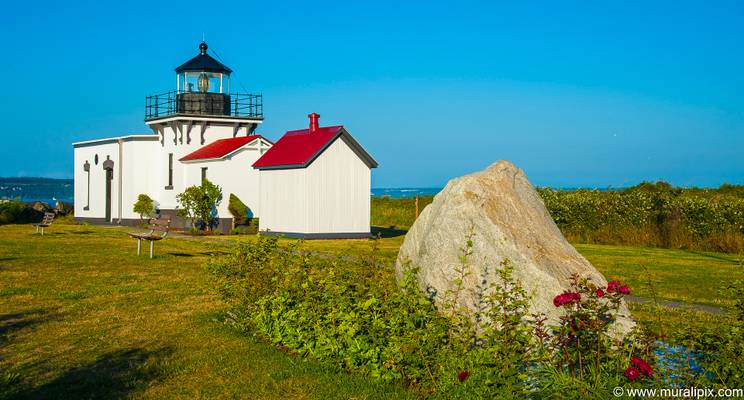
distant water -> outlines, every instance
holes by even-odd
[[[372,188],[372,197],[382,197],[387,196],[391,198],[406,198],[418,196],[432,196],[437,194],[443,188]]]
[[[69,203],[73,203],[73,181],[69,179],[31,178],[0,178],[0,199],[14,199],[26,202],[43,201],[53,206],[58,201]]]

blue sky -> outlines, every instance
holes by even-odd
[[[518,4],[462,1],[450,2],[254,2],[40,2],[8,2],[0,16],[0,74],[4,92],[0,99],[3,145],[0,176],[72,177],[72,141],[149,131],[143,122],[145,96],[175,89],[174,68],[196,54],[202,36],[233,71],[233,88],[264,94],[265,122],[258,132],[275,140],[286,130],[306,127],[308,112],[321,113],[321,125],[344,124],[381,164],[373,174],[373,187],[439,187],[451,178],[483,168],[494,161],[507,158],[525,170],[535,185],[617,187],[660,178],[684,186],[716,186],[724,182],[744,184],[744,2],[513,2]]]

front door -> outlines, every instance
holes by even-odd
[[[113,169],[106,169],[105,199],[105,220],[109,223],[111,220],[111,186],[113,178]]]

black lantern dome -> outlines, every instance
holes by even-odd
[[[204,72],[221,73],[229,75],[233,72],[230,68],[221,63],[212,57],[207,52],[208,46],[205,42],[201,42],[199,46],[200,54],[199,54],[175,69],[175,72],[179,74],[186,72]]]

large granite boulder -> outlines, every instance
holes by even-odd
[[[521,169],[506,161],[498,161],[485,170],[451,180],[446,186],[423,211],[406,236],[398,255],[396,269],[399,279],[405,269],[414,266],[420,269],[418,277],[420,289],[440,296],[453,288],[453,282],[456,278],[462,252],[469,234],[473,234],[473,254],[469,258],[471,273],[464,282],[464,292],[460,296],[460,306],[474,308],[477,289],[485,275],[490,283],[498,278],[494,271],[503,260],[508,259],[514,267],[514,277],[520,281],[532,298],[531,312],[543,312],[552,324],[557,322],[562,311],[554,306],[553,298],[569,288],[569,277],[575,273],[590,280],[598,286],[606,286],[607,280],[568,243],[550,216],[541,198]],[[615,328],[619,334],[628,332],[634,324],[624,303]]]

